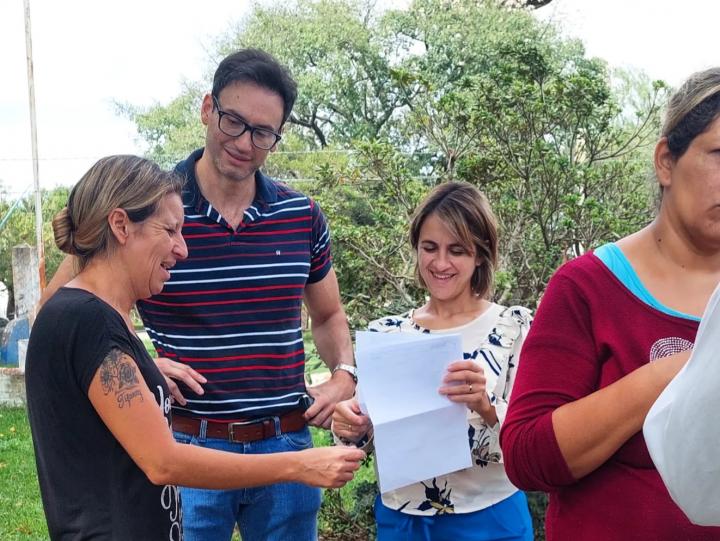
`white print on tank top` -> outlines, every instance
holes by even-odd
[[[182,541],[183,537],[182,526],[182,512],[180,504],[180,495],[177,487],[173,485],[166,485],[163,489],[161,496],[161,502],[163,509],[169,512],[169,517],[172,523],[168,539],[170,541]]]
[[[172,523],[168,540],[171,541],[182,541],[183,537],[182,526],[182,513],[178,488],[173,485],[166,485],[163,489],[161,496],[161,504],[163,509],[169,512],[169,518]],[[171,425],[169,415],[171,408],[171,400],[169,396],[165,398],[162,386],[157,385],[159,396],[159,403],[167,420],[169,425]]]
[[[171,421],[169,415],[171,408],[171,399],[169,396],[165,398],[163,389],[161,385],[157,385],[159,396],[159,403],[162,410],[167,421],[169,426],[171,426]]]

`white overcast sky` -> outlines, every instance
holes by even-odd
[[[121,3],[92,0],[30,0],[38,129],[40,183],[44,187],[74,184],[96,159],[109,154],[143,152],[131,123],[115,114],[114,101],[139,105],[164,104],[180,92],[183,80],[197,81],[202,78],[213,40],[241,18],[251,4],[245,0],[125,0]],[[556,0],[536,13],[542,18],[551,18],[561,23],[567,35],[582,38],[590,55],[604,58],[612,65],[644,69],[652,78],[660,78],[677,85],[691,72],[720,63],[720,50],[717,46],[720,0]],[[10,197],[21,195],[33,185],[24,29],[23,0],[0,0],[0,179]]]

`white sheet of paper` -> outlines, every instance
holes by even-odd
[[[379,345],[387,345],[406,341],[412,336],[405,333],[382,333],[374,332],[360,331],[356,333],[356,351],[370,348]],[[365,415],[369,415],[365,399],[362,390],[362,383],[358,377],[358,382],[356,386],[355,397],[358,401],[361,412]]]
[[[643,426],[644,437],[651,456],[673,499],[693,523],[706,526],[720,526],[720,463],[718,459],[717,449],[720,438],[720,424],[717,420],[717,413],[720,409],[720,353],[717,346],[720,335],[720,286],[718,286],[707,305],[700,324],[690,359],[660,395],[649,411]]]
[[[453,403],[438,393],[448,363],[462,359],[462,346],[460,335],[446,335],[358,332],[356,338],[358,375],[362,385],[362,398],[374,426],[380,492],[385,492],[434,477],[472,466],[468,438],[467,406]],[[438,452],[438,442],[442,442],[442,452]]]

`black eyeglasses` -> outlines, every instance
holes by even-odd
[[[239,137],[247,131],[251,133],[251,141],[254,146],[263,150],[269,150],[281,139],[281,135],[269,129],[256,127],[251,125],[236,115],[222,110],[216,97],[212,96],[214,105],[218,113],[218,127],[221,132],[231,137]]]

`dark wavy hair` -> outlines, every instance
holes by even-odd
[[[249,48],[236,51],[225,58],[221,61],[214,75],[212,93],[215,98],[219,98],[220,92],[227,86],[236,82],[250,82],[274,92],[282,98],[284,106],[283,124],[288,120],[297,97],[297,85],[287,68],[283,66],[271,55],[263,50]]]

